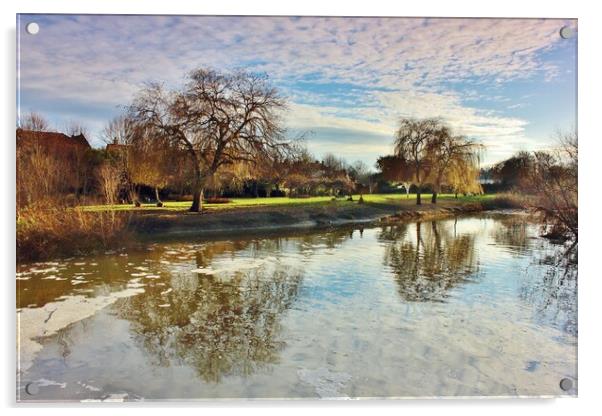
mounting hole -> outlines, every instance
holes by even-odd
[[[39,25],[35,22],[31,22],[26,25],[26,32],[31,35],[36,35],[39,31]]]
[[[568,39],[572,37],[574,33],[572,28],[569,26],[563,26],[560,30],[559,35],[564,39]]]
[[[27,394],[31,395],[35,395],[39,393],[39,388],[37,384],[33,383],[29,383],[25,386],[25,390]]]
[[[573,385],[573,381],[569,378],[562,378],[560,382],[560,388],[564,391],[568,391],[572,389]]]

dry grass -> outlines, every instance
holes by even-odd
[[[495,194],[492,198],[479,201],[483,209],[525,209],[529,207],[533,197],[529,195],[524,195],[513,193],[501,193],[499,194]]]
[[[95,250],[107,248],[124,239],[126,235],[130,216],[126,213],[110,212],[86,212],[79,208],[71,208],[54,204],[50,202],[46,204],[35,204],[19,210],[17,221],[17,260],[38,260],[56,256],[90,253]]]

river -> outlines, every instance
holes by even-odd
[[[153,241],[96,255],[17,265],[18,400],[98,401],[228,398],[345,398],[475,396],[574,396],[577,392],[577,272],[556,264],[562,248],[539,237],[539,227],[522,214],[498,213],[373,228],[342,228],[272,236],[249,236],[219,240],[173,240]],[[563,392],[558,383],[568,377],[574,386]]]

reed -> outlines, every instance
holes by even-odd
[[[17,261],[30,260],[40,260],[58,256],[66,256],[91,253],[96,250],[109,248],[123,242],[129,236],[128,227],[130,214],[122,212],[86,212],[80,208],[61,205],[53,201],[44,201],[19,209],[17,217],[16,242]]]

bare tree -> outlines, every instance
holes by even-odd
[[[371,194],[373,190],[374,181],[373,178],[373,173],[366,164],[362,161],[358,160],[350,167],[350,171],[354,179],[359,185],[363,187],[368,188],[368,192]]]
[[[132,179],[132,146],[135,140],[137,133],[136,125],[132,119],[126,115],[120,115],[115,117],[106,125],[101,134],[102,139],[107,145],[108,155],[119,169],[120,174],[120,187],[124,190],[127,197],[131,202],[138,204],[138,193],[135,184]]]
[[[577,131],[558,134],[559,148],[554,152],[535,152],[533,165],[529,175],[528,184],[524,189],[534,195],[533,208],[543,214],[545,224],[551,227],[547,230],[547,235],[554,238],[569,240],[573,241],[572,249],[577,244],[578,238],[578,144]]]
[[[17,206],[17,211],[26,206],[36,204],[54,203],[57,202],[58,196],[64,193],[67,187],[64,175],[61,175],[61,161],[51,154],[42,146],[38,142],[34,142],[26,146],[18,145],[16,154],[17,164],[16,176]]]
[[[132,143],[135,133],[135,124],[133,120],[126,115],[122,114],[117,116],[110,120],[101,133],[102,140],[107,144],[111,144],[128,145]]]
[[[112,205],[116,203],[118,190],[120,185],[120,172],[118,167],[109,162],[105,162],[98,168],[97,173],[99,184],[107,204]]]
[[[411,164],[413,168],[413,181],[417,188],[417,196],[416,201],[417,205],[421,205],[421,189],[430,173],[431,165],[431,161],[429,152],[433,142],[443,135],[447,133],[447,127],[443,125],[441,121],[435,118],[423,119],[403,118],[395,135],[395,152],[397,156]]]
[[[178,150],[177,143],[155,136],[161,133],[155,129],[150,129],[144,130],[138,129],[133,138],[132,142],[126,149],[129,161],[128,170],[130,180],[137,185],[143,184],[154,188],[157,206],[163,206],[159,191],[167,186],[177,172],[178,164],[174,161],[181,156],[186,155]]]
[[[40,131],[50,131],[50,125],[48,121],[40,114],[32,111],[24,115],[24,117],[20,119],[19,127],[25,130]]]
[[[74,120],[70,120],[65,126],[64,133],[70,136],[77,136],[81,135],[85,136],[89,136],[89,131],[87,127],[82,123]]]
[[[189,81],[182,90],[166,91],[158,84],[153,84],[142,90],[129,108],[129,112],[135,121],[160,132],[157,136],[176,142],[186,150],[192,162],[195,180],[191,211],[199,213],[202,209],[203,194],[208,180],[223,166],[239,161],[255,163],[257,159],[280,154],[287,151],[291,145],[283,138],[283,130],[280,125],[279,112],[285,108],[285,101],[269,83],[267,77],[245,72],[223,73],[206,69],[198,69],[189,73]]]

